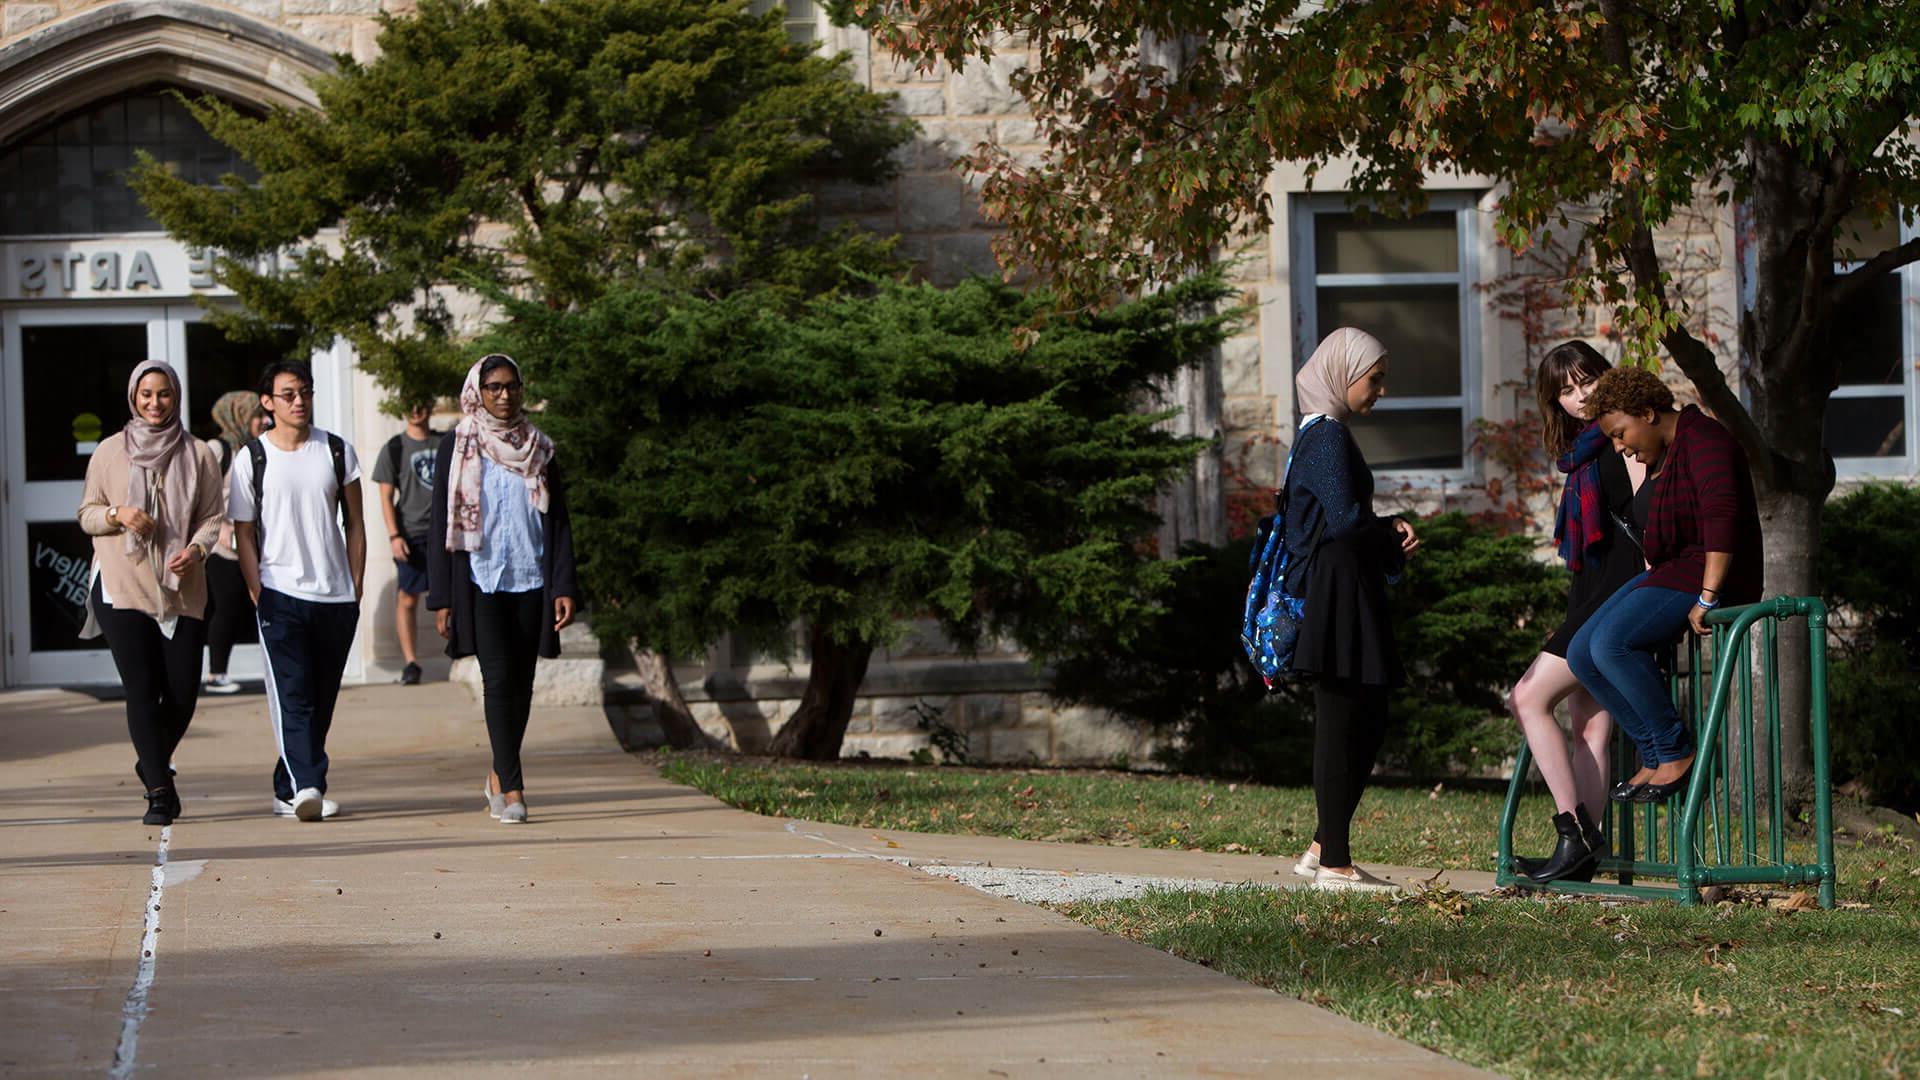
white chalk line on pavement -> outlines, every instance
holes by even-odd
[[[109,1076],[117,1080],[125,1080],[136,1068],[137,1040],[141,1026],[148,1013],[147,1000],[154,978],[161,905],[167,874],[167,860],[172,828],[168,825],[162,827],[144,913],[144,928],[136,977],[124,1003],[120,1037]]]

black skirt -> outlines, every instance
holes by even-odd
[[[1396,687],[1405,683],[1405,672],[1394,641],[1390,611],[1386,599],[1382,544],[1390,541],[1379,533],[1391,534],[1391,526],[1383,520],[1357,536],[1323,542],[1312,558],[1305,612],[1291,670],[1299,674],[1346,679],[1372,686]]]

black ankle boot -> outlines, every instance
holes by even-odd
[[[1590,849],[1599,857],[1605,857],[1608,853],[1608,843],[1602,831],[1594,822],[1584,804],[1577,804],[1575,813],[1582,837]]]
[[[143,824],[165,826],[172,824],[177,812],[177,798],[171,788],[164,788],[145,792],[148,808],[143,818]]]
[[[1590,875],[1600,853],[1588,843],[1582,831],[1581,824],[1573,813],[1558,813],[1552,820],[1559,838],[1555,850],[1544,865],[1530,875],[1535,882],[1543,883],[1573,877],[1583,872]]]

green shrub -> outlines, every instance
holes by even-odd
[[[1920,530],[1920,489],[1873,483],[1832,501],[1825,508],[1822,549],[1818,562],[1823,591],[1830,606],[1847,609],[1857,621],[1849,633],[1834,635],[1830,662],[1829,705],[1832,756],[1836,782],[1858,784],[1872,801],[1910,811],[1920,810],[1920,741],[1911,737],[1913,718],[1920,713],[1920,682],[1911,674],[1920,658]]]
[[[1527,666],[1565,608],[1565,572],[1534,557],[1531,539],[1501,535],[1454,512],[1418,524],[1423,546],[1399,585],[1389,589],[1397,641],[1409,670],[1409,684],[1392,702],[1394,724],[1383,756],[1389,765],[1423,777],[1498,763],[1512,752],[1520,739],[1503,709],[1502,694]],[[1238,541],[1220,548],[1191,547],[1182,553],[1192,557],[1162,601],[1166,611],[1125,646],[1100,640],[1055,665],[1052,692],[1062,699],[1103,707],[1177,735],[1176,748],[1163,755],[1166,763],[1183,771],[1252,777],[1273,783],[1299,783],[1311,776],[1311,686],[1286,682],[1269,694],[1241,651],[1238,634],[1248,573],[1249,542]]]

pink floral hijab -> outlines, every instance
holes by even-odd
[[[502,354],[492,354],[476,362],[468,372],[459,398],[463,418],[456,424],[450,469],[447,551],[475,552],[482,548],[482,457],[523,477],[532,507],[544,514],[548,509],[547,466],[555,453],[551,439],[530,423],[524,410],[511,422],[495,418],[482,404],[480,386],[482,368],[499,359],[512,370],[515,380],[521,377],[517,363]]]

